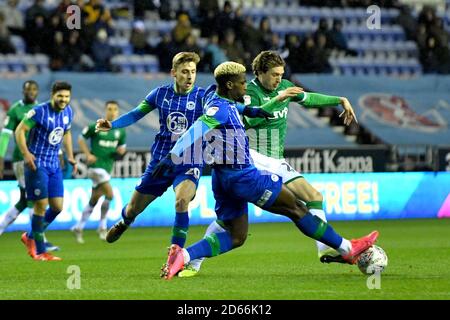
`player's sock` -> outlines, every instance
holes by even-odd
[[[50,224],[53,222],[60,212],[61,211],[53,211],[50,207],[46,210],[43,225],[43,230],[45,230],[48,226]]]
[[[208,227],[205,233],[205,237],[213,233],[218,233],[227,231],[218,223],[221,223],[216,220],[217,221],[213,221]],[[205,258],[198,258],[200,259],[195,259],[190,261],[190,265],[196,270],[199,271],[202,263],[203,262]]]
[[[323,205],[322,201],[309,201],[311,202],[306,202],[306,205],[312,215],[319,217],[322,221],[327,222],[326,216],[324,211],[323,209]],[[315,241],[318,249],[319,254],[329,249],[330,247],[323,243],[319,241]]]
[[[305,216],[300,219],[296,222],[296,226],[306,235],[327,245],[337,250],[342,254],[347,254],[349,251],[347,240],[343,242],[344,238],[337,234],[331,226],[327,223],[323,221],[319,218],[313,215],[308,211]],[[351,250],[351,244],[350,247]]]
[[[14,222],[17,217],[20,213],[20,211],[14,206],[13,206],[5,213],[3,218],[1,222],[0,223],[0,236],[8,226]]]
[[[127,203],[123,208],[121,212],[121,215],[125,224],[128,226],[129,226],[133,223],[134,219],[135,218],[130,218],[126,216],[126,211]]]
[[[36,253],[39,254],[46,252],[43,233],[44,231],[44,217],[36,215],[33,215],[32,222],[32,230],[33,238],[35,242],[36,246]]]
[[[211,257],[219,255],[229,251],[232,249],[232,239],[231,235],[228,231],[224,231],[226,232],[213,233],[205,237],[205,238],[190,246],[186,249],[189,254],[191,260],[197,259],[203,257]]]
[[[84,227],[90,216],[94,208],[94,206],[92,206],[88,203],[84,209],[83,209],[81,218],[77,224],[76,223],[75,229],[81,230],[85,228]]]
[[[179,245],[180,247],[184,247],[186,240],[188,232],[189,224],[189,217],[188,212],[176,212],[174,224],[172,230],[172,234],[171,243]]]
[[[107,227],[107,215],[109,208],[110,204],[110,200],[105,198],[101,206],[101,216],[99,224],[99,229],[102,230],[106,229]]]

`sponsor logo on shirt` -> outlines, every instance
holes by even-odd
[[[206,111],[206,115],[211,116],[211,117],[215,115],[219,109],[218,107],[213,107],[215,106],[211,107]]]
[[[181,134],[185,132],[187,128],[188,124],[188,123],[187,119],[183,113],[179,112],[173,112],[168,115],[168,116],[166,120],[166,124],[169,131],[175,134]]]
[[[273,192],[269,190],[266,189],[261,197],[257,202],[257,206],[261,207],[265,205],[266,203],[270,198]]]
[[[59,144],[62,140],[64,133],[64,129],[61,127],[56,127],[49,135],[48,140],[51,145],[55,145]]]

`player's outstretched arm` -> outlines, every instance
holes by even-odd
[[[26,132],[30,130],[31,129],[24,121],[26,120],[22,120],[19,124],[15,131],[15,136],[17,145],[22,154],[24,158],[24,161],[27,166],[34,171],[36,171],[35,159],[34,155],[30,152],[26,144]]]
[[[122,115],[118,118],[111,122],[107,120],[103,119],[97,120],[96,127],[96,131],[107,131],[113,129],[126,127],[138,121],[148,113],[152,111],[155,107],[150,106],[148,102],[144,99],[137,107],[130,111]]]
[[[344,124],[349,125],[354,119],[357,124],[356,116],[352,107],[350,103],[347,98],[343,97],[334,96],[330,96],[316,93],[305,93],[304,101],[300,101],[301,104],[306,107],[326,107],[335,106],[341,104],[345,110],[340,114],[340,117],[344,116]]]

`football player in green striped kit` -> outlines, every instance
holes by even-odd
[[[111,178],[110,174],[113,168],[114,161],[125,154],[126,150],[126,131],[122,128],[115,129],[105,132],[96,132],[95,129],[96,124],[94,123],[83,129],[82,134],[79,136],[78,141],[81,151],[85,154],[88,165],[88,176],[93,182],[91,197],[88,204],[84,209],[80,220],[71,230],[74,234],[78,243],[84,243],[82,231],[100,197],[105,196],[101,206],[101,215],[99,225],[97,231],[101,240],[106,240],[107,228],[107,214],[110,203],[113,199],[113,190],[109,182]],[[119,116],[119,104],[115,101],[109,101],[105,103],[106,120],[113,121]],[[86,144],[89,139],[91,142],[91,148]]]
[[[294,193],[298,200],[304,202],[312,214],[317,216],[325,222],[327,221],[323,206],[323,196],[298,172],[288,164],[284,158],[284,145],[287,128],[287,116],[291,101],[306,107],[333,107],[341,104],[344,110],[340,115],[343,119],[345,125],[349,125],[352,121],[357,121],[351,104],[346,97],[331,96],[315,93],[309,93],[302,91],[295,96],[273,105],[268,112],[272,113],[272,117],[267,119],[261,118],[252,118],[244,117],[245,129],[250,141],[250,153],[256,167],[276,174],[282,177],[284,184]],[[253,60],[252,69],[256,77],[247,84],[247,93],[243,100],[246,105],[260,106],[284,91],[300,90],[293,83],[283,78],[285,62],[276,51],[263,51]],[[322,243],[317,241],[318,255],[322,262],[345,262],[338,252]],[[202,259],[191,261],[189,266],[179,273],[180,277],[194,276],[200,268]],[[220,221],[214,221],[207,229],[206,234],[223,231]]]

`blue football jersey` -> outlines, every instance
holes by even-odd
[[[35,126],[31,130],[28,139],[27,144],[30,151],[36,158],[36,167],[58,168],[60,164],[58,155],[63,137],[66,131],[70,130],[73,117],[73,111],[69,104],[63,111],[58,112],[53,109],[50,102],[46,102],[38,105],[28,112],[27,118],[35,122]]]
[[[221,125],[207,134],[207,140],[209,140],[209,144],[207,147],[212,152],[205,152],[212,155],[215,164],[242,165],[248,165],[253,163],[249,153],[249,141],[245,131],[244,125],[240,117],[238,108],[243,108],[243,106],[235,102],[219,96],[216,92],[212,92],[205,97],[205,104],[204,108],[206,116],[214,118]]]
[[[153,90],[146,96],[145,101],[152,107],[159,110],[159,117],[160,129],[151,148],[152,159],[160,160],[170,151],[178,139],[203,113],[203,98],[205,90],[196,86],[189,92],[185,94],[180,94],[176,93],[173,84],[159,87]]]

